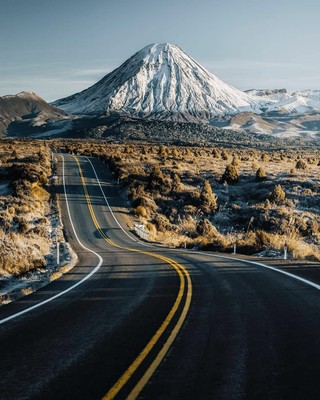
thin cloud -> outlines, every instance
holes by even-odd
[[[76,69],[68,68],[61,68],[49,71],[45,74],[39,72],[39,64],[37,69],[29,66],[25,67],[19,74],[12,70],[1,74],[0,85],[0,96],[8,94],[14,94],[23,91],[31,91],[35,92],[41,96],[41,92],[46,93],[45,99],[48,101],[52,101],[58,98],[64,97],[85,89],[94,84],[104,76],[110,72],[114,68],[80,68]],[[6,69],[0,67],[0,71]]]
[[[207,69],[211,69],[216,68],[222,69],[229,68],[227,69],[259,68],[304,68],[307,66],[301,63],[283,62],[278,62],[259,60],[245,60],[231,59],[229,60],[222,60],[214,61],[212,60],[202,61],[202,65],[204,65]]]
[[[111,68],[105,69],[107,68],[90,68],[86,69],[83,69],[75,70],[73,74],[76,76],[92,76],[105,75],[112,71],[112,69]]]
[[[241,90],[252,89],[250,88],[262,89],[285,88],[289,91],[301,90],[309,88],[316,89],[320,88],[320,79],[317,67],[311,64],[303,64],[299,62],[294,63],[283,61],[276,62],[265,60],[222,60],[214,61],[212,60],[202,61],[202,64],[211,72],[227,83]]]

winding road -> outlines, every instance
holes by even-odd
[[[320,399],[320,267],[315,265],[286,268],[269,268],[264,264],[210,254],[151,246],[136,239],[127,229],[123,217],[124,210],[118,190],[105,166],[98,160],[61,154],[58,162],[59,180],[57,188],[60,198],[66,238],[78,254],[79,263],[72,271],[38,291],[0,309],[0,400],[33,399],[151,399]]]

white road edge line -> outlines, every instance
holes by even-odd
[[[75,236],[80,246],[84,249],[92,253],[97,257],[99,261],[95,268],[87,275],[75,284],[63,291],[33,306],[27,308],[19,312],[0,320],[0,325],[32,311],[62,296],[71,291],[82,284],[86,281],[99,270],[102,264],[103,260],[101,256],[97,253],[83,245],[80,240],[76,232],[71,216],[67,194],[65,182],[65,170],[64,157],[61,155],[63,167],[63,172],[62,177],[63,181],[64,193],[66,201],[67,210],[70,222]]]
[[[129,237],[132,241],[137,242],[141,245],[147,247],[156,247],[153,245],[151,245],[143,243],[141,241],[134,238],[126,232],[124,228],[121,225],[115,216],[107,199],[103,189],[101,185],[100,180],[94,167],[91,161],[88,157],[85,157],[90,164],[92,168],[97,181],[107,206],[112,216],[119,227],[124,233],[125,235]]]
[[[254,265],[277,272],[299,281],[315,288],[320,291],[320,285],[306,279],[293,274],[271,266],[258,262],[241,259],[226,256],[218,255],[196,251],[190,250],[186,252],[185,250],[181,249],[175,249],[167,248],[168,250],[188,254],[192,253],[195,254],[199,254],[204,255],[215,258],[218,258],[250,264]],[[111,214],[118,225],[123,232],[132,240],[138,243],[143,246],[150,247],[155,247],[160,249],[164,249],[164,247],[159,247],[155,245],[148,245],[142,242],[131,237],[124,229],[120,224],[113,212],[106,197],[103,189],[101,185],[95,169],[90,159],[87,156],[86,158],[91,165],[103,196]]]
[[[319,290],[320,290],[320,285],[306,279],[293,274],[283,270],[258,262],[240,259],[225,256],[219,255],[210,255],[210,256],[219,258],[224,259],[232,260],[244,263],[256,265],[270,270],[275,271],[282,274],[302,282],[315,288]],[[202,253],[195,251],[193,251],[193,253],[202,254]]]

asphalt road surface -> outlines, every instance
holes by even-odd
[[[31,399],[151,399],[320,399],[320,268],[316,266],[296,267],[283,273],[257,264],[189,251],[178,251],[142,244],[133,234],[128,232],[123,217],[122,201],[109,173],[99,161],[64,154],[58,156],[59,183],[57,190],[60,196],[66,236],[78,254],[79,264],[61,278],[31,295],[0,308],[0,400]]]

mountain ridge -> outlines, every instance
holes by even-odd
[[[286,89],[251,89],[243,92],[229,85],[208,71],[178,46],[164,43],[149,45],[138,51],[118,67],[89,88],[49,104],[34,92],[26,92],[0,97],[0,133],[15,136],[47,137],[60,135],[64,136],[91,133],[110,132],[109,120],[105,123],[105,118],[111,117],[120,118],[122,126],[125,126],[121,117],[139,118],[140,122],[134,126],[151,131],[150,124],[144,124],[140,121],[169,121],[174,131],[174,123],[187,123],[206,124],[217,129],[222,128],[226,131],[236,133],[262,134],[281,136],[299,136],[317,139],[320,131],[320,90],[302,90],[289,94]],[[179,128],[180,139],[183,131],[190,137],[186,125]],[[152,133],[156,131],[153,127],[158,126],[155,122],[152,126]],[[197,130],[193,126],[192,133]]]
[[[178,46],[166,43],[148,45],[125,61],[122,65],[104,77],[97,83],[85,90],[54,102],[51,104],[70,113],[81,114],[101,114],[113,112],[145,118],[169,119],[196,122],[207,122],[217,116],[227,114],[235,114],[242,111],[260,112],[261,103],[257,98],[247,94],[227,84],[208,71],[187,54]]]

